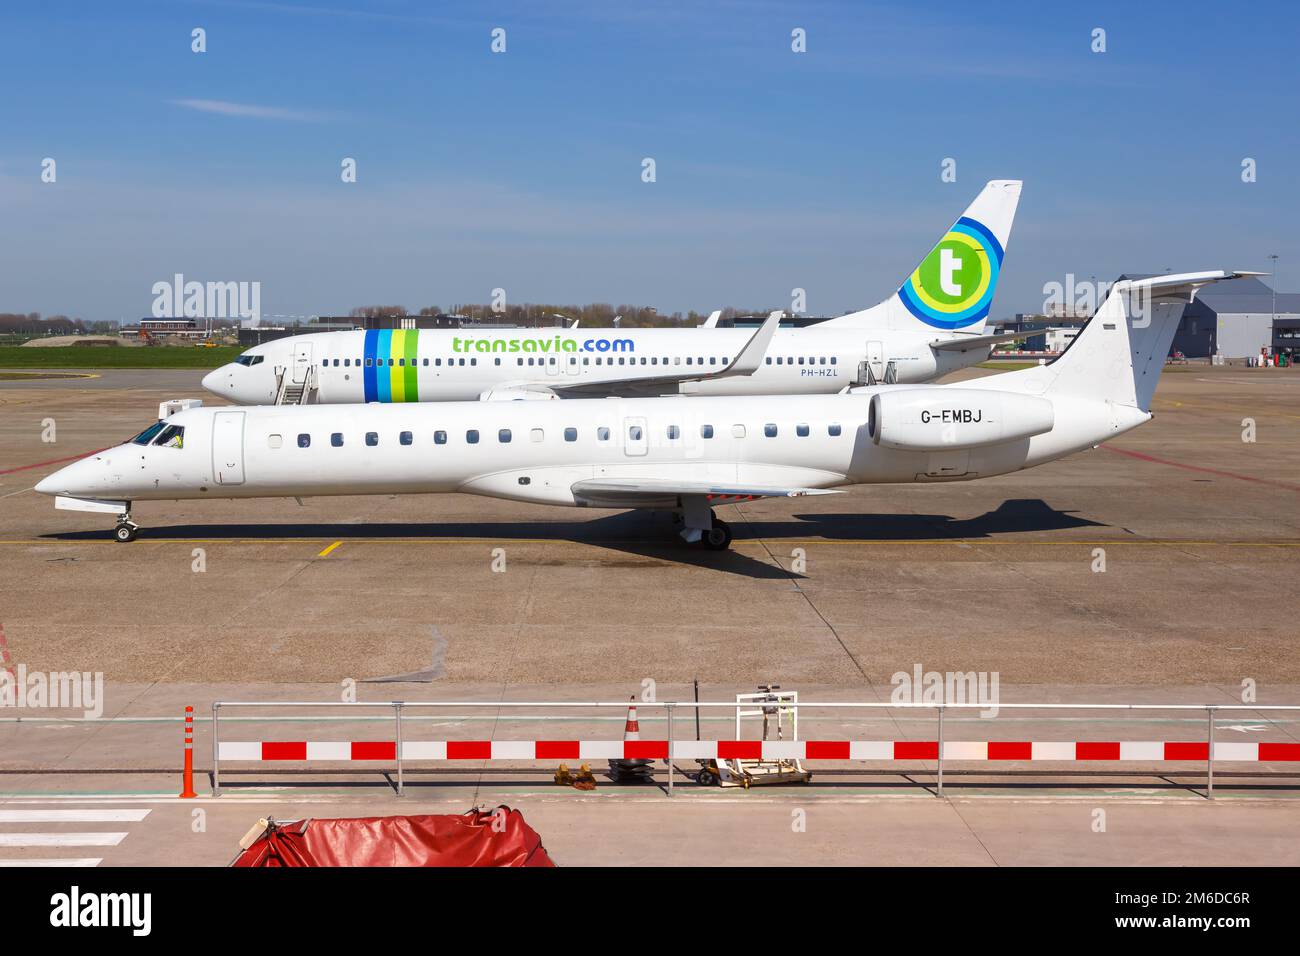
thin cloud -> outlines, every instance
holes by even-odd
[[[279,107],[237,103],[226,101],[202,99],[181,99],[169,101],[175,105],[202,112],[229,116],[302,122],[317,122],[326,118],[324,114]]]

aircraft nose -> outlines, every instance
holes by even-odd
[[[93,496],[102,491],[102,484],[105,478],[108,461],[103,454],[97,454],[73,462],[43,479],[35,485],[34,490],[43,495]]]
[[[218,392],[221,384],[228,375],[227,370],[228,366],[224,366],[210,372],[202,378],[201,383],[202,387],[211,392]]]
[[[35,485],[34,490],[39,493],[49,495],[55,495],[67,493],[74,493],[85,476],[85,460],[80,460],[62,468],[43,479]]]

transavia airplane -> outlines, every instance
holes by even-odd
[[[656,395],[679,393],[707,395],[824,394],[875,382],[919,383],[987,359],[993,345],[1019,336],[983,334],[1021,191],[1020,181],[992,181],[986,187],[893,296],[874,307],[803,328],[775,331],[764,354],[767,337],[741,329],[716,329],[716,314],[699,329],[622,329],[400,330],[327,332],[294,336],[256,346],[202,380],[207,390],[241,404],[402,403],[457,400]]]
[[[1120,281],[1064,354],[1049,364],[949,386],[869,386],[838,395],[757,397],[739,403],[730,398],[622,398],[540,402],[482,402],[190,408],[163,418],[126,443],[77,461],[38,483],[36,491],[57,496],[56,507],[119,514],[115,537],[130,542],[138,531],[129,514],[132,502],[145,500],[454,492],[557,505],[671,510],[680,520],[682,537],[715,549],[727,548],[732,534],[711,506],[756,498],[808,496],[851,484],[950,481],[998,475],[1049,462],[1127,432],[1150,419],[1150,401],[1184,306],[1205,284],[1246,274],[1215,271]]]

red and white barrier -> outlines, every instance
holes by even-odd
[[[1208,749],[1206,741],[944,741],[943,760],[962,761],[1207,761]],[[492,741],[403,741],[402,760],[616,760],[667,759],[667,740],[587,741],[578,740]],[[674,759],[776,759],[868,761],[936,760],[939,746],[936,741],[681,741],[673,742]],[[315,741],[221,741],[216,752],[220,761],[369,761],[397,759],[397,744],[393,741],[319,742]],[[1300,762],[1300,742],[1214,742],[1215,762]]]

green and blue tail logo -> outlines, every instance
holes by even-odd
[[[997,239],[982,223],[963,215],[898,290],[898,296],[911,314],[928,325],[941,329],[957,329],[984,321],[988,315],[1005,251]]]

